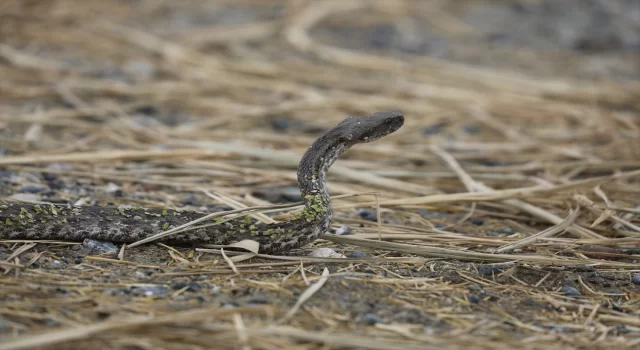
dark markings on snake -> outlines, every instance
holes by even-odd
[[[378,112],[369,116],[349,117],[317,139],[306,152],[300,161],[297,174],[300,189],[305,206],[301,214],[291,221],[266,224],[252,221],[249,217],[232,219],[218,224],[177,233],[158,240],[162,242],[181,243],[204,243],[225,245],[247,239],[259,241],[261,253],[282,252],[305,245],[327,231],[332,221],[333,213],[324,175],[339,155],[355,144],[374,141],[399,129],[404,123],[403,114],[393,112]],[[81,241],[86,238],[125,243],[134,242],[202,217],[207,214],[192,211],[92,206],[63,207],[48,205],[8,204],[0,206],[0,239],[54,240]],[[221,220],[217,217],[212,223]]]

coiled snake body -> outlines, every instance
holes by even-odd
[[[394,132],[402,126],[404,121],[402,114],[393,112],[379,112],[368,116],[347,118],[316,140],[303,156],[298,167],[298,182],[305,206],[300,216],[290,221],[267,224],[253,222],[249,217],[239,218],[202,228],[197,228],[177,233],[161,239],[160,241],[180,243],[204,243],[225,245],[247,239],[254,240],[260,244],[259,251],[263,253],[283,252],[309,243],[328,230],[332,220],[333,212],[325,181],[325,173],[339,155],[355,144],[373,141]],[[56,240],[81,241],[86,238],[125,243],[134,242],[203,217],[205,213],[172,210],[92,206],[56,207],[50,205],[8,204],[0,206],[0,239]]]

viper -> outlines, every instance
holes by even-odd
[[[378,112],[368,116],[348,117],[317,139],[304,154],[298,166],[297,178],[304,205],[302,212],[290,221],[271,223],[254,222],[249,216],[225,220],[214,218],[209,224],[191,228],[160,239],[165,242],[227,245],[246,239],[258,241],[260,253],[271,253],[284,252],[308,244],[327,231],[333,219],[333,212],[329,194],[326,185],[326,174],[328,169],[341,154],[355,144],[374,141],[392,133],[404,124],[404,115],[394,112]],[[202,217],[207,214],[193,211],[165,209],[128,208],[112,206],[65,206],[22,204],[0,204],[0,239],[49,240],[81,241],[87,238],[106,241],[125,243],[135,242]]]

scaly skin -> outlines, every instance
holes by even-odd
[[[300,216],[291,221],[269,224],[253,222],[249,217],[238,218],[217,224],[173,234],[158,240],[164,242],[197,244],[202,243],[225,245],[247,239],[259,241],[261,253],[284,252],[307,244],[328,230],[333,218],[333,212],[325,181],[325,173],[339,155],[355,144],[373,141],[394,132],[402,126],[404,118],[401,114],[393,112],[379,112],[370,116],[347,118],[316,140],[303,156],[298,167],[298,180],[305,207]],[[56,240],[81,241],[87,238],[116,242],[129,243],[134,242],[200,218],[208,214],[198,212],[155,209],[90,206],[67,207],[47,205],[9,204],[0,206],[0,239]],[[218,218],[195,226],[222,221]]]

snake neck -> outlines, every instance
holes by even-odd
[[[297,175],[301,193],[305,206],[302,214],[302,218],[309,222],[314,221],[326,222],[327,228],[331,221],[333,212],[329,193],[326,184],[326,173],[328,169],[339,156],[343,152],[351,146],[342,141],[333,139],[325,135],[312,144],[312,145],[305,153],[300,161]]]

